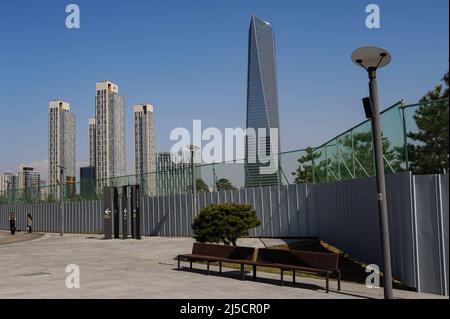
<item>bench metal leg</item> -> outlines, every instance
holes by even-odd
[[[222,274],[222,263],[223,262],[219,261],[219,273]]]
[[[180,254],[178,257],[178,268],[176,269],[180,270]]]
[[[257,269],[256,265],[253,265],[253,279],[256,279],[257,275]]]
[[[293,270],[293,283],[295,286],[296,282],[296,272],[297,271]]]
[[[342,290],[341,289],[341,272],[342,271],[338,270],[338,291]]]
[[[285,285],[284,284],[283,278],[284,272],[284,270],[280,270],[280,274],[281,286]]]
[[[329,293],[329,274],[327,271],[326,276],[326,293]]]
[[[192,259],[190,259],[190,269],[191,271],[193,267],[192,266]]]
[[[241,264],[241,280],[244,280],[244,264]]]
[[[207,261],[207,275],[211,274],[210,273],[210,263],[211,262]]]

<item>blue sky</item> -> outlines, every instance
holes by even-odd
[[[106,79],[117,83],[126,102],[128,170],[133,171],[133,148],[132,105],[150,101],[155,107],[157,151],[168,150],[172,144],[169,140],[170,131],[176,127],[192,128],[192,119],[201,119],[204,127],[245,127],[248,28],[251,15],[255,14],[271,23],[276,34],[282,150],[292,150],[320,144],[364,119],[360,98],[368,94],[366,75],[351,63],[350,54],[357,47],[368,45],[386,47],[393,55],[392,65],[378,73],[382,107],[388,107],[402,98],[414,103],[429,89],[436,85],[448,67],[448,5],[448,0],[418,1],[373,1],[229,0],[130,1],[73,0],[81,9],[81,29],[71,31],[65,27],[65,8],[69,1],[5,1],[0,1],[0,172],[15,171],[20,164],[33,164],[40,169],[47,158],[47,121],[48,101],[57,98],[68,101],[77,117],[77,160],[81,165],[88,161],[87,121],[94,113],[95,82]],[[365,24],[365,6],[372,2],[381,7],[381,29],[366,29]]]

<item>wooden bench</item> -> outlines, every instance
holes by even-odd
[[[283,285],[283,275],[285,271],[293,271],[293,281],[295,285],[295,275],[296,271],[302,271],[323,274],[326,276],[326,291],[328,294],[329,288],[329,279],[331,275],[336,274],[338,282],[338,292],[341,288],[340,280],[341,278],[341,273],[339,267],[339,255],[334,253],[324,253],[304,251],[273,249],[262,248],[258,249],[257,260],[254,262],[250,263],[253,267],[253,278],[256,278],[257,266],[277,268],[280,269],[281,281],[281,285]]]
[[[182,259],[189,260],[190,264],[190,269],[192,269],[192,260],[201,260],[207,262],[207,273],[210,274],[210,262],[219,262],[219,270],[222,274],[222,262],[236,263],[241,265],[241,273],[243,273],[243,265],[254,260],[255,249],[251,247],[229,246],[220,245],[214,244],[194,243],[191,254],[184,254],[178,255],[178,270],[180,270],[180,263]]]
[[[245,280],[244,265],[251,265],[253,268],[253,278],[256,279],[257,271],[257,266],[276,268],[280,269],[281,281],[282,287],[284,282],[283,277],[285,271],[292,271],[294,285],[296,271],[302,271],[323,274],[326,276],[326,292],[329,293],[329,279],[331,275],[336,274],[338,281],[338,292],[341,288],[340,280],[341,274],[339,267],[339,254],[288,250],[260,248],[258,251],[256,260],[254,260],[255,249],[250,247],[227,246],[212,244],[194,243],[191,254],[184,254],[178,255],[178,270],[181,270],[181,259],[189,260],[190,264],[190,269],[192,269],[192,261],[197,260],[202,260],[207,262],[207,273],[210,274],[210,262],[219,262],[219,272],[222,273],[222,264],[223,262],[240,264],[241,280]]]

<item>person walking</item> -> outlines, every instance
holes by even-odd
[[[27,225],[28,233],[32,233],[32,222],[33,218],[32,218],[31,214],[27,214]]]
[[[11,212],[9,216],[9,220],[10,226],[11,235],[15,235],[16,229],[16,216],[14,212]]]

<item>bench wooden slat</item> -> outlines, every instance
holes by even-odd
[[[322,270],[326,270],[336,272],[339,268],[339,255],[332,253],[321,253],[289,250],[262,248],[258,249],[257,260],[259,262],[269,264],[271,263],[275,264],[296,266],[301,267]]]
[[[194,243],[192,251],[192,255],[201,255],[217,257],[229,259],[246,260],[253,260],[255,251],[254,247],[230,246],[212,244],[198,243]]]

